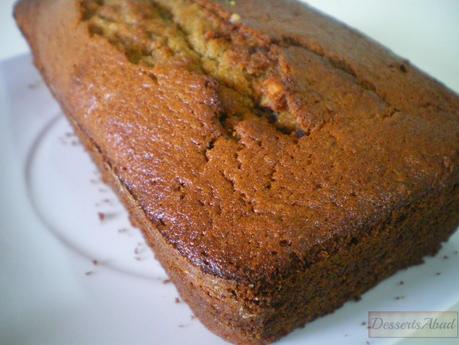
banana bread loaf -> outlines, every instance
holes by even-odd
[[[421,262],[424,255],[434,254],[459,224],[459,96],[368,38],[294,0],[21,0],[16,7],[15,16],[31,46],[37,67],[105,178],[117,192],[181,294],[202,322],[212,331],[237,344],[266,344],[302,325],[341,306],[400,269]]]

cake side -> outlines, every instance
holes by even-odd
[[[17,11],[18,20],[34,51],[35,61],[57,99],[108,180],[114,185],[181,293],[202,321],[217,333],[237,343],[267,343],[318,316],[331,311],[350,298],[359,295],[385,277],[435,251],[458,224],[458,121],[455,95],[422,74],[419,78],[445,96],[432,95],[443,106],[412,112],[395,108],[373,91],[363,87],[356,77],[336,67],[334,61],[299,47],[283,47],[261,32],[251,32],[247,42],[241,20],[212,6],[185,1],[159,2],[127,1],[123,11],[118,1],[95,2],[43,1],[21,1]],[[226,80],[228,68],[239,78]],[[205,26],[202,17],[209,18],[211,28]],[[324,271],[339,278],[334,282]],[[349,287],[344,290],[336,281]]]

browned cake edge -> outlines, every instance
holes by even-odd
[[[327,257],[285,280],[277,282],[276,288],[241,284],[204,273],[177,252],[159,233],[115,174],[106,158],[101,154],[96,145],[84,132],[75,121],[71,109],[63,109],[106,180],[118,194],[130,213],[133,223],[141,228],[157,257],[170,276],[182,296],[202,322],[212,331],[234,343],[249,344],[263,344],[273,341],[321,315],[331,312],[352,297],[357,297],[383,279],[400,269],[421,262],[423,256],[435,253],[454,230],[459,220],[459,213],[456,207],[459,201],[459,189],[457,185],[444,187],[439,190],[426,190],[425,197],[409,205],[405,205],[393,213],[384,223],[366,224],[367,236],[359,239],[351,246],[338,249],[336,254]],[[42,71],[44,62],[35,54],[37,67]],[[30,18],[19,16],[19,22],[22,28]],[[46,80],[52,91],[54,82]]]
[[[133,224],[141,230],[155,254],[184,300],[191,308],[195,314],[208,329],[231,342],[239,344],[264,344],[272,342],[318,317],[332,312],[350,299],[357,299],[370,288],[399,270],[422,262],[425,255],[433,255],[441,248],[441,244],[454,232],[459,221],[459,213],[456,206],[459,201],[459,190],[458,186],[430,195],[393,213],[391,218],[384,224],[379,224],[373,227],[366,238],[359,239],[355,246],[344,248],[334,255],[312,266],[306,271],[286,281],[280,282],[278,291],[256,291],[256,288],[219,278],[203,272],[177,253],[175,249],[167,243],[139,207],[136,201],[123,185],[111,168],[109,163],[94,144],[72,119],[71,115],[68,117],[81,141],[101,172],[104,180],[112,187],[128,210]],[[252,301],[257,297],[271,300],[271,308],[258,308]]]

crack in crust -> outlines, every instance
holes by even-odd
[[[247,34],[240,31],[238,25],[189,0],[166,1],[160,0],[153,1],[145,0],[128,1],[114,0],[82,0],[82,20],[87,22],[91,33],[105,37],[113,45],[124,52],[130,62],[152,69],[157,65],[166,64],[178,65],[197,73],[206,75],[217,81],[217,87],[224,110],[221,116],[221,123],[228,134],[236,139],[235,126],[241,121],[256,117],[263,118],[284,134],[291,135],[293,139],[306,136],[323,125],[323,121],[306,121],[302,118],[313,116],[308,112],[315,112],[314,118],[328,118],[326,106],[322,106],[314,109],[300,110],[286,100],[292,97],[297,98],[294,86],[279,68],[279,61],[282,57],[281,47],[270,39]],[[318,98],[314,103],[324,103],[319,94],[311,98]]]
[[[182,0],[173,2],[140,0],[132,1],[110,0],[83,0],[82,5],[82,20],[88,22],[90,33],[102,36],[124,53],[130,62],[153,70],[156,65],[167,64],[178,65],[197,73],[207,75],[218,82],[218,91],[225,110],[220,117],[220,122],[230,136],[235,137],[234,128],[238,122],[251,117],[262,117],[272,124],[281,132],[285,134],[300,137],[306,133],[296,121],[293,114],[289,113],[285,104],[284,87],[281,81],[275,78],[276,57],[270,50],[270,46],[251,38],[244,38],[233,28],[231,23],[223,21],[215,15],[206,27],[201,17],[209,15],[204,9],[188,0]],[[243,40],[234,49],[233,44],[235,39]],[[183,16],[197,20],[184,21]],[[239,57],[245,61],[238,62]]]
[[[287,36],[277,39],[245,32],[239,22],[235,22],[208,8],[191,0],[177,0],[173,1],[159,0],[82,0],[82,20],[87,22],[91,33],[102,36],[119,49],[124,52],[130,62],[151,70],[150,74],[154,80],[154,66],[164,64],[178,65],[196,73],[205,75],[214,80],[223,109],[219,119],[225,133],[235,140],[239,139],[235,129],[239,122],[255,117],[261,117],[282,133],[298,139],[310,135],[312,131],[319,130],[328,122],[332,121],[339,110],[330,105],[334,102],[305,81],[302,87],[306,89],[301,91],[299,86],[294,83],[290,74],[290,63],[286,57],[288,49],[294,47],[304,50],[326,64],[348,76],[356,86],[364,92],[375,95],[382,106],[380,115],[384,119],[402,111],[386,99],[372,82],[361,78],[347,62],[330,57],[323,52],[291,36]],[[402,73],[407,68],[403,64]],[[302,92],[305,96],[299,96]]]

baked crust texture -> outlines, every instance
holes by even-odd
[[[267,344],[323,314],[329,313],[400,269],[421,262],[425,255],[434,254],[459,224],[459,97],[440,83],[370,39],[303,4],[288,0],[209,1],[205,0],[20,0],[15,9],[16,20],[31,46],[38,69],[105,178],[120,197],[187,303],[210,330],[237,344]]]

